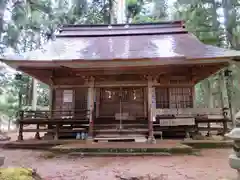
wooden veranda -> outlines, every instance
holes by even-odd
[[[20,120],[19,140],[23,140],[22,133],[32,131],[37,132],[35,137],[39,138],[39,132],[49,132],[57,140],[62,133],[69,133],[75,136],[81,132],[87,133],[89,139],[105,137],[112,138],[123,135],[147,137],[153,143],[155,135],[160,134],[165,131],[182,131],[188,134],[201,130],[197,125],[202,122],[210,124],[210,122],[223,122],[223,133],[227,131],[226,125],[230,115],[224,111],[225,107],[213,107],[210,102],[208,107],[197,108],[194,101],[195,97],[194,86],[199,82],[226,67],[235,59],[240,57],[240,52],[215,47],[203,44],[195,37],[185,29],[183,22],[179,21],[170,22],[139,24],[117,25],[94,25],[90,26],[84,25],[64,25],[55,40],[43,47],[43,49],[28,53],[26,56],[14,58],[13,56],[3,59],[8,65],[33,77],[49,85],[51,92],[51,107],[49,111],[22,112]],[[23,127],[27,124],[36,124],[37,130],[30,130]],[[219,88],[225,88],[220,81]],[[209,130],[210,126],[204,128]]]

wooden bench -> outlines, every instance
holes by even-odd
[[[201,123],[207,123],[209,127],[205,128],[210,134],[210,131],[218,129],[218,130],[222,128],[218,128],[214,127],[211,130],[211,123],[222,123],[223,125],[223,133],[227,133],[227,122],[229,122],[229,118],[227,118],[227,113],[221,108],[181,108],[177,109],[175,108],[173,109],[155,109],[154,114],[156,118],[156,122],[154,122],[154,126],[157,127],[157,126],[162,127],[169,127],[169,129],[174,126],[184,126],[186,130],[189,129],[195,129],[196,132],[199,132],[200,130],[204,130],[204,128],[205,127],[199,127],[200,122]],[[165,129],[163,128],[154,128],[157,129]],[[177,123],[172,123],[175,122]]]
[[[221,108],[200,108],[199,107],[198,112],[195,117],[196,126],[197,132],[202,131],[207,131],[207,134],[210,135],[210,132],[213,131],[220,131],[223,136],[228,130],[227,123],[232,121],[228,118],[227,113],[227,112]],[[222,124],[222,127],[212,127],[211,124],[213,123],[218,124]],[[201,124],[207,124],[207,127],[202,126],[198,126]]]
[[[85,132],[88,130],[89,126],[85,126],[87,122],[89,125],[89,120],[87,111],[83,110],[85,111],[80,111],[85,113],[86,114],[81,114],[75,117],[71,116],[48,116],[54,112],[44,112],[44,113],[36,111],[35,114],[31,111],[22,111],[18,114],[20,114],[20,119],[18,120],[19,128],[19,133],[18,140],[23,140],[23,132],[36,132],[35,137],[36,139],[40,139],[40,132],[49,132],[54,134],[55,139],[59,139],[59,133],[70,133],[81,132]],[[28,128],[27,129],[28,125],[36,125],[36,128]],[[45,128],[40,128],[43,127]]]

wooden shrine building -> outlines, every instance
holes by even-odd
[[[24,72],[50,86],[51,92],[51,109],[47,112],[34,112],[23,112],[20,122],[19,139],[22,140],[22,131],[32,131],[23,128],[23,124],[37,124],[37,137],[41,131],[52,133],[56,139],[63,133],[70,133],[83,131],[88,132],[88,138],[116,137],[117,135],[134,136],[142,135],[154,142],[154,136],[164,131],[182,128],[185,131],[191,131],[196,125],[197,119],[206,119],[206,115],[217,120],[225,118],[221,108],[196,108],[194,101],[194,85],[230,64],[232,60],[236,60],[240,56],[239,52],[206,45],[202,43],[192,34],[186,30],[182,21],[169,22],[140,24],[96,25],[67,25],[62,27],[55,40],[49,42],[41,49],[25,54],[21,57],[7,56],[1,60],[18,71]],[[41,124],[49,125],[41,130]]]

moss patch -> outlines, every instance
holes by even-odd
[[[120,157],[137,156],[169,156],[173,155],[169,153],[162,153],[164,152],[156,153],[98,153],[100,152],[96,153],[84,153],[78,152],[75,152],[71,153],[67,153],[68,157]]]
[[[14,141],[3,144],[5,145],[1,148],[8,149],[23,149],[40,150],[48,150],[48,149],[58,145],[68,144],[75,143],[79,143],[81,144],[86,142],[87,141],[79,140],[27,140],[23,141]]]
[[[160,147],[158,148],[114,148],[115,147],[109,148],[91,147],[87,148],[81,147],[73,147],[75,146],[70,147],[62,145],[51,148],[51,152],[52,152],[60,154],[73,153],[75,152],[89,154],[124,154],[124,153],[129,155],[132,154],[143,154],[141,155],[148,154],[161,153],[180,154],[190,154],[193,152],[193,148],[186,145],[177,145],[173,147],[169,148]]]
[[[0,179],[3,180],[43,180],[34,170],[25,168],[0,168]]]
[[[56,157],[56,154],[52,152],[43,152],[42,155],[41,153],[39,157],[45,159],[52,159]]]
[[[182,141],[182,144],[190,146],[194,148],[201,149],[207,148],[211,149],[218,148],[232,148],[233,143],[232,141],[228,141],[224,140],[223,141],[213,140],[186,140]]]

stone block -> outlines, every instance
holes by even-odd
[[[5,157],[0,155],[0,166],[4,165],[4,163]]]
[[[238,158],[235,154],[231,154],[229,157],[229,163],[230,167],[237,170],[240,169],[240,158]]]
[[[152,144],[156,144],[156,139],[153,137],[148,137],[147,142],[147,143]]]
[[[54,139],[54,135],[51,133],[45,133],[43,137],[43,140],[53,140]]]
[[[135,140],[135,142],[139,142],[142,143],[146,142],[146,138],[144,137],[136,137]]]

